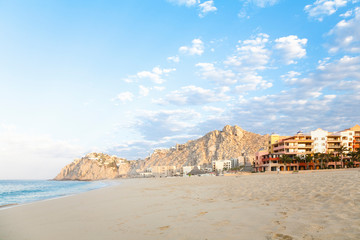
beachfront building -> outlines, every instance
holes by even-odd
[[[316,153],[326,153],[327,147],[326,148],[327,141],[327,137],[329,134],[329,132],[324,130],[320,128],[319,128],[314,131],[312,131],[310,132],[311,138],[313,142],[313,148],[312,150]]]
[[[231,161],[229,160],[217,160],[212,162],[213,170],[214,171],[219,171],[228,170],[232,168]]]
[[[194,168],[194,166],[183,166],[182,169],[182,175],[185,176],[189,174]]]
[[[152,175],[157,176],[155,177],[160,177],[175,176],[176,172],[176,166],[152,166],[151,169]]]
[[[358,151],[356,150],[360,149],[360,126],[358,125],[353,126],[355,127],[350,128],[350,130],[354,131],[353,146],[353,151]]]
[[[274,144],[279,142],[281,140],[288,137],[289,136],[281,136],[277,134],[273,133],[272,133],[269,138],[269,153],[274,153]]]
[[[292,156],[311,153],[313,139],[312,141],[311,136],[310,134],[303,134],[302,132],[298,132],[296,135],[289,137],[283,139],[278,142],[273,144],[273,153],[278,155],[282,155],[284,154]]]
[[[300,132],[293,136],[281,138],[278,140],[273,140],[273,142],[269,148],[269,152],[263,150],[256,153],[256,158],[254,164],[255,171],[276,171],[278,167],[282,171],[289,171],[310,169],[331,168],[343,168],[347,159],[346,153],[358,151],[357,150],[360,146],[360,125],[355,125],[354,127],[337,132],[331,133],[319,128],[313,131],[308,134]],[[360,164],[358,161],[353,162],[354,166],[359,166]],[[321,160],[314,160],[315,157]]]
[[[239,160],[236,158],[232,158],[234,159],[226,160],[220,160],[212,161],[213,171],[220,171],[229,170],[231,169],[239,166]]]

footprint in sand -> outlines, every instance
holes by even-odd
[[[293,237],[292,237],[288,235],[282,234],[278,234],[278,233],[274,235],[274,239],[279,240],[293,240]]]
[[[160,229],[158,230],[163,230],[161,231],[166,230],[170,228],[170,226],[163,226],[158,228]]]
[[[197,217],[202,216],[208,213],[209,212],[204,211],[206,212],[201,212],[196,215],[199,216]]]

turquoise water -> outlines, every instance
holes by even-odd
[[[19,204],[32,202],[40,200],[49,199],[58,197],[65,196],[87,191],[104,187],[115,184],[114,182],[108,181],[81,182],[77,181],[58,181],[36,180],[0,180],[0,206],[11,204]]]

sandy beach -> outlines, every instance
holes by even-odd
[[[120,180],[122,184],[67,197],[33,203],[0,210],[0,240],[15,240],[28,239],[32,240],[83,239],[205,239],[350,239],[360,239],[360,169],[353,170],[321,171],[292,174],[258,174],[224,177],[200,177]]]

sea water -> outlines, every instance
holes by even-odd
[[[81,181],[59,181],[37,180],[0,180],[0,206],[16,204],[21,204],[26,203],[53,198],[65,196],[96,189],[107,186],[112,185],[117,183],[108,181],[80,182]]]

